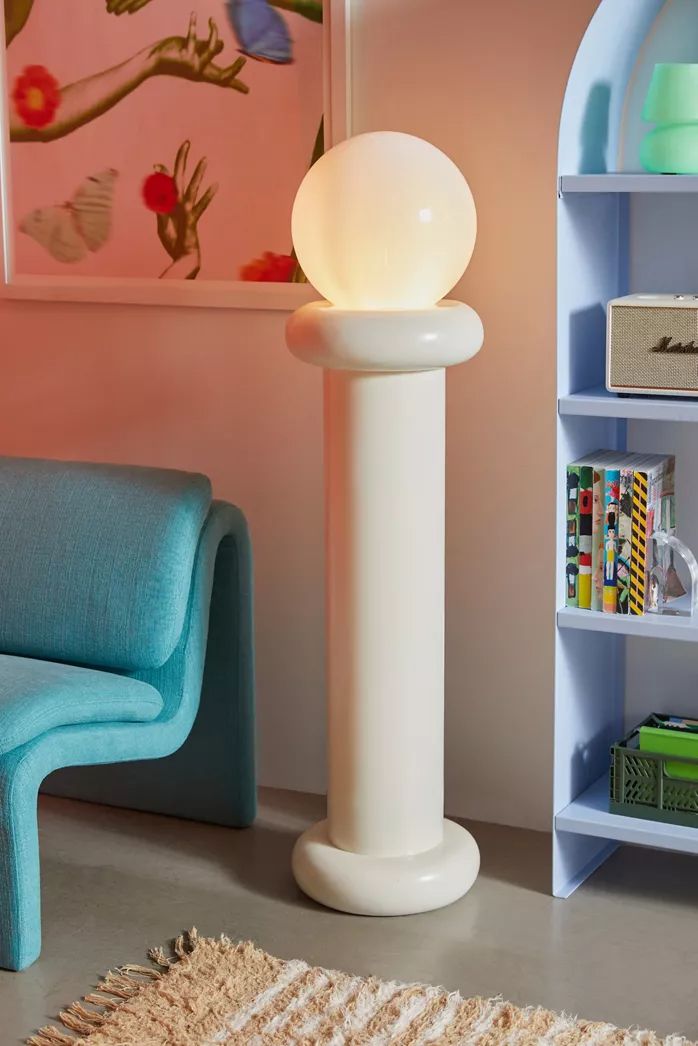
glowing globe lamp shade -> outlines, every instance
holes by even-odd
[[[476,211],[470,188],[457,166],[436,147],[416,137],[398,132],[372,132],[348,139],[327,152],[310,169],[297,192],[292,215],[293,242],[301,266],[311,284],[336,307],[349,310],[402,310],[431,308],[455,286],[468,265],[476,240]]]

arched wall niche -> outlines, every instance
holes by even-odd
[[[561,118],[559,160],[560,174],[593,174],[615,172],[640,172],[639,151],[642,138],[652,126],[642,121],[642,110],[655,62],[698,62],[698,6],[695,0],[602,0],[581,43],[569,79]]]
[[[639,160],[641,140],[651,126],[642,120],[642,111],[654,66],[657,62],[698,62],[698,5],[695,0],[665,0],[656,15],[639,50],[627,85],[619,134],[616,167],[619,171],[641,171]]]
[[[584,36],[574,61],[566,91],[562,110],[559,145],[559,174],[593,174],[617,171],[627,91],[644,44],[665,4],[662,0],[602,0]]]

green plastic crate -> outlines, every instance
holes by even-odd
[[[621,741],[611,747],[610,790],[610,812],[629,816],[698,828],[698,781],[685,779],[698,770],[698,759],[678,758],[674,755],[668,756],[639,749],[639,731],[642,726],[660,727],[662,720],[656,715],[651,715]],[[679,768],[680,776],[671,771]]]

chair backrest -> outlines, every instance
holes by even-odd
[[[0,457],[0,651],[128,671],[154,668],[166,662],[182,633],[198,539],[211,502],[210,481],[203,475],[161,469]]]

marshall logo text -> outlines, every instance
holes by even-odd
[[[652,347],[651,351],[655,353],[670,354],[685,354],[698,355],[698,347],[693,340],[687,343],[673,342],[670,336],[661,337],[656,345]]]

